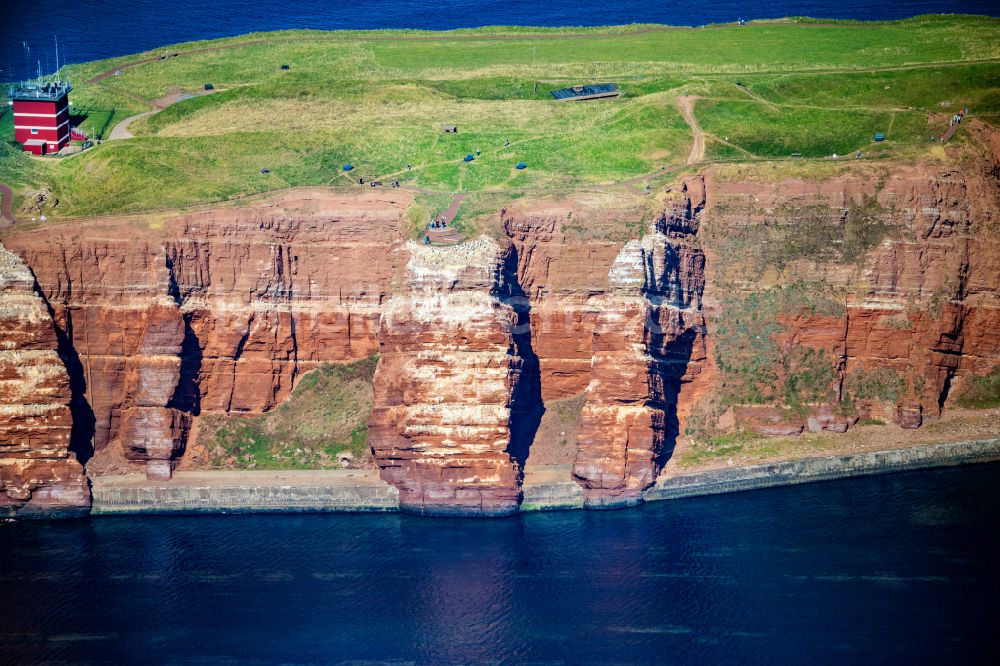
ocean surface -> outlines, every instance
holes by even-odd
[[[737,663],[744,664],[985,663],[1000,646],[995,622],[1000,558],[1000,465],[994,464],[848,480],[657,503],[631,510],[558,512],[492,520],[432,519],[397,514],[104,517],[76,521],[0,524],[0,661],[7,663],[427,663]]]
[[[253,0],[249,2],[226,0],[105,0],[83,4],[74,0],[0,0],[0,81],[34,76],[40,60],[43,73],[55,71],[55,36],[60,44],[59,61],[74,63],[135,53],[178,42],[237,35],[251,32],[298,28],[325,29],[361,29],[406,28],[441,30],[489,25],[585,26],[639,23],[698,25],[747,19],[793,16],[872,20],[903,18],[924,13],[961,13],[1000,16],[1000,3],[996,0],[895,0],[887,3],[870,0],[725,0],[690,2],[654,0],[301,0]]]

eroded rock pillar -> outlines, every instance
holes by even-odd
[[[383,479],[399,489],[402,509],[438,515],[504,515],[518,511],[520,469],[511,452],[512,402],[523,365],[513,334],[519,314],[501,299],[503,248],[488,238],[449,247],[425,247],[410,242],[403,251],[406,255],[401,287],[384,308],[380,325],[381,359],[374,379],[375,407],[370,420],[370,442]]]

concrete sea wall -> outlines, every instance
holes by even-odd
[[[845,478],[974,463],[1000,461],[1000,438],[985,440],[968,441],[848,455],[810,458],[783,462],[721,469],[661,478],[644,493],[644,499],[651,501],[724,493]]]
[[[332,471],[259,472],[181,472],[169,481],[147,481],[144,476],[135,475],[99,477],[94,480],[92,514],[104,514],[225,512],[229,513],[284,512],[338,512],[397,511],[399,503],[399,491],[378,479],[376,472]]]
[[[149,481],[138,475],[96,477],[93,482],[93,515],[152,513],[336,512],[399,511],[399,492],[379,478],[376,471],[352,470],[324,471],[252,472],[180,472],[170,481]],[[839,456],[830,456],[663,476],[642,495],[647,502],[854,477],[974,463],[1000,461],[1000,438],[995,438]],[[568,466],[548,466],[525,474],[521,511],[535,511],[583,508],[583,492],[571,477]]]

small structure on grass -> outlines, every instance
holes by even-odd
[[[353,170],[354,168],[353,164],[351,163],[346,163],[342,168],[344,172],[348,172]]]
[[[475,158],[471,153],[466,155],[463,159],[464,162],[469,162],[473,161]]]
[[[70,119],[68,95],[72,88],[67,82],[45,82],[43,83],[26,83],[12,88],[10,94],[11,104],[13,111],[14,139],[23,145],[25,151],[38,155],[59,152],[70,140]]]
[[[440,128],[443,133],[457,133],[459,128],[455,125],[445,125]]]
[[[885,136],[883,132],[879,132],[874,134],[874,141],[879,142],[881,142],[885,140]]]
[[[526,163],[522,162],[518,162],[515,167],[516,169],[521,170],[525,169],[527,167]]]
[[[604,84],[578,85],[572,87],[552,91],[552,96],[558,101],[577,101],[619,97],[621,93],[617,85],[612,83]]]
[[[205,91],[209,91],[214,90],[214,85],[211,83],[205,83],[204,85],[204,89]]]

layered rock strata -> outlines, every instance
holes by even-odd
[[[592,357],[593,331],[599,311],[591,299],[608,291],[608,273],[624,242],[600,237],[579,237],[574,232],[578,226],[600,226],[592,211],[583,212],[569,203],[540,205],[502,211],[504,233],[511,242],[517,280],[530,307],[530,327],[532,348],[539,360],[543,400],[547,402],[575,396],[584,391],[589,383]]]
[[[496,242],[485,238],[452,247],[424,247],[411,242],[400,251],[406,259],[402,286],[383,308],[379,333],[381,356],[374,380],[375,407],[369,423],[371,445],[383,479],[399,489],[402,509],[438,515],[460,514],[503,515],[517,511],[520,494],[520,462],[518,458],[519,437],[525,437],[522,422],[533,407],[527,392],[537,374],[518,327],[526,316],[501,299],[511,291],[505,283],[504,252]]]
[[[40,514],[69,509],[84,509],[90,506],[90,494],[83,468],[69,449],[72,421],[69,405],[71,395],[67,371],[57,352],[58,343],[52,321],[41,297],[36,293],[34,276],[23,262],[0,245],[0,514]]]
[[[842,432],[860,417],[892,420],[905,427],[919,427],[925,420],[937,418],[951,395],[967,376],[983,373],[996,366],[1000,353],[1000,242],[998,238],[998,184],[995,168],[973,161],[961,171],[929,167],[905,167],[889,173],[860,170],[815,182],[793,179],[757,183],[717,180],[710,171],[705,248],[710,260],[706,298],[710,332],[716,319],[726,317],[729,302],[741,297],[798,285],[809,300],[781,311],[761,314],[773,318],[778,330],[772,336],[786,360],[773,379],[779,385],[797,370],[786,352],[807,349],[822,353],[835,370],[827,392],[793,414],[780,398],[770,405],[736,408],[737,421],[763,435],[785,435],[809,429]]]
[[[584,490],[586,506],[598,508],[640,503],[643,490],[650,486],[670,455],[679,432],[678,404],[681,385],[695,379],[705,356],[701,307],[705,262],[704,254],[694,241],[704,203],[704,187],[700,178],[684,182],[677,198],[671,201],[650,232],[640,240],[625,243],[609,273],[609,292],[594,300],[598,314],[593,333],[593,356],[590,381],[581,420],[573,474]]]
[[[262,413],[285,401],[300,376],[324,362],[355,360],[376,352],[379,311],[393,274],[388,249],[396,240],[407,197],[341,197],[324,190],[303,189],[249,206],[215,209],[162,220],[112,220],[88,225],[85,232],[73,225],[11,235],[4,241],[31,266],[52,312],[71,382],[74,445],[94,473],[145,469],[151,477],[165,478],[183,457],[189,433],[201,413]]]
[[[501,213],[499,242],[484,239],[450,248],[406,244],[400,231],[409,196],[396,192],[351,196],[305,188],[253,203],[174,216],[95,221],[5,232],[4,243],[25,262],[4,254],[0,312],[0,465],[7,505],[79,504],[86,485],[71,451],[95,474],[143,470],[160,479],[184,464],[201,414],[261,414],[283,403],[303,374],[325,362],[350,361],[381,352],[369,438],[383,478],[398,487],[406,509],[438,513],[504,514],[517,510],[522,470],[534,460],[571,467],[588,507],[620,506],[636,502],[664,464],[693,410],[692,440],[701,426],[788,435],[806,430],[842,432],[862,418],[878,418],[914,428],[938,416],[965,382],[1000,365],[1000,174],[995,133],[971,123],[986,149],[969,156],[960,169],[927,164],[887,169],[876,164],[828,165],[829,175],[813,180],[769,176],[765,166],[735,175],[722,166],[682,180],[649,225],[647,203],[603,193],[579,196],[571,202],[524,202]],[[542,409],[575,404],[572,427],[538,427]]]

